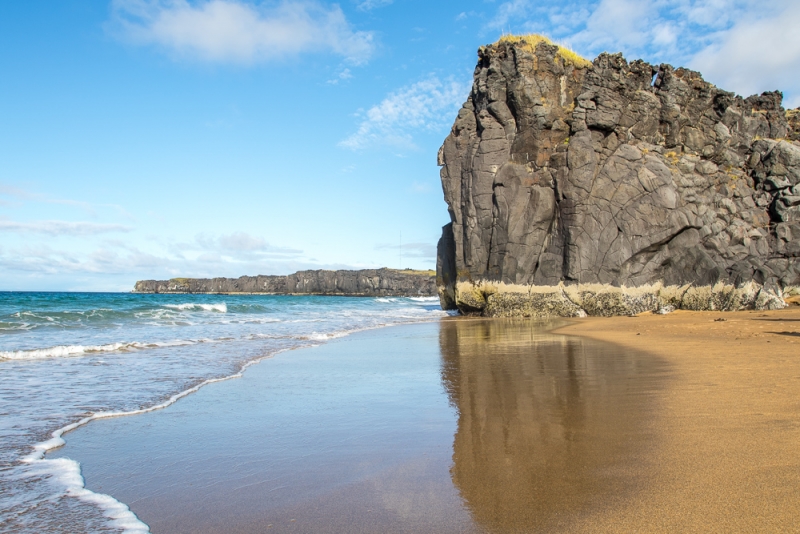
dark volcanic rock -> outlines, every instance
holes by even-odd
[[[639,60],[628,63],[621,55],[601,54],[592,64],[568,60],[556,45],[501,42],[480,49],[473,87],[439,153],[443,188],[451,219],[439,245],[438,277],[443,307],[455,306],[454,285],[463,280],[495,280],[507,283],[545,285],[588,283],[635,286],[651,283],[711,285],[720,281],[738,286],[751,280],[773,288],[800,284],[800,149],[796,112],[784,112],[779,91],[743,98],[704,81],[699,73],[666,65],[654,66]]]
[[[336,271],[322,270],[300,271],[287,276],[244,276],[235,279],[229,278],[198,279],[184,278],[177,278],[165,281],[147,280],[136,282],[134,292],[140,293],[249,293],[282,294],[336,295],[345,296],[433,296],[437,294],[434,273],[429,271],[398,270],[385,268],[364,270],[340,270]]]

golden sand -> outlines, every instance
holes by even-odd
[[[672,379],[666,389],[656,393],[662,408],[649,424],[656,443],[644,470],[648,482],[637,489],[636,495],[612,507],[597,510],[570,527],[575,531],[608,532],[800,532],[800,308],[794,306],[778,311],[730,312],[677,312],[664,316],[648,314],[635,317],[585,318],[559,329],[555,333],[578,335],[657,355],[672,366]]]

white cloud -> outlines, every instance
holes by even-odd
[[[800,105],[800,59],[800,4],[793,4],[782,11],[760,19],[750,17],[737,23],[727,30],[718,34],[714,42],[695,55],[690,64],[708,79],[725,89],[735,91],[745,96],[769,90],[780,89],[790,94],[785,104],[792,107]]]
[[[357,9],[364,11],[369,11],[378,8],[387,6],[393,3],[393,0],[364,0],[358,3]]]
[[[223,251],[236,252],[255,252],[275,254],[286,254],[293,255],[302,254],[301,250],[284,247],[279,247],[271,245],[263,238],[250,235],[244,232],[237,232],[227,235],[223,235],[216,239],[216,246]]]
[[[236,233],[209,239],[205,242],[200,237],[194,243],[184,247],[178,246],[159,252],[149,252],[119,240],[106,240],[90,249],[80,252],[70,248],[59,249],[44,243],[31,243],[12,248],[0,249],[0,272],[32,273],[47,276],[70,276],[82,274],[101,274],[105,276],[128,276],[131,288],[136,278],[168,278],[174,276],[239,276],[243,274],[274,273],[288,273],[301,268],[318,267],[315,263],[297,257],[302,251],[271,246],[261,239],[244,233]],[[192,252],[186,255],[180,252]]]
[[[138,44],[159,46],[178,56],[213,62],[253,63],[280,59],[284,56],[307,52],[333,52],[357,64],[367,61],[374,50],[373,33],[353,30],[339,6],[326,7],[317,2],[291,2],[286,0],[273,7],[236,0],[207,0],[191,3],[187,0],[113,0],[112,29],[122,37]]]
[[[347,80],[352,78],[353,76],[349,68],[345,68],[337,74],[335,78],[328,80],[326,83],[333,85],[337,85],[339,82]]]
[[[252,261],[268,258],[296,257],[303,254],[303,250],[272,245],[261,236],[254,236],[244,232],[233,232],[235,233],[220,235],[198,234],[192,242],[171,242],[168,247],[171,252],[177,256],[184,259],[188,256],[200,254],[207,260],[212,257],[225,259],[219,261]]]
[[[487,27],[491,29],[500,30],[505,33],[509,32],[509,24],[523,17],[527,16],[531,9],[531,2],[528,0],[511,0],[513,1],[504,2],[499,6],[494,17],[487,23]]]
[[[576,42],[588,42],[592,48],[596,48],[609,45],[618,47],[641,46],[647,42],[650,32],[654,26],[649,14],[658,14],[654,8],[652,0],[602,0],[586,22],[586,29],[573,38]]]
[[[169,264],[169,260],[142,252],[137,249],[129,249],[123,254],[112,248],[98,248],[87,255],[77,254],[67,250],[58,250],[42,244],[34,244],[7,251],[0,252],[0,270],[35,273],[50,275],[59,275],[77,273],[89,273],[109,275],[147,270],[165,269]]]
[[[19,222],[4,220],[0,220],[0,231],[23,233],[28,233],[45,234],[53,236],[59,236],[63,235],[74,236],[83,236],[114,232],[129,232],[133,228],[117,224],[105,224],[81,221],[77,222],[50,220],[27,222]]]
[[[353,150],[360,150],[376,145],[389,145],[404,148],[415,148],[412,132],[423,130],[436,130],[449,126],[469,93],[470,85],[450,79],[443,82],[434,76],[394,92],[366,112],[357,132],[340,142],[339,146]]]
[[[413,242],[415,243],[389,244],[382,244],[375,246],[376,250],[397,250],[399,254],[401,251],[403,257],[414,258],[435,259],[437,253],[435,244],[420,242]]]
[[[111,208],[130,220],[134,217],[123,207],[117,204],[113,204],[105,203],[97,204],[84,201],[69,199],[54,198],[38,193],[32,192],[8,185],[0,183],[0,197],[5,196],[12,198],[17,199],[17,202],[6,201],[0,198],[0,204],[13,205],[18,205],[22,201],[38,202],[50,204],[63,205],[79,208],[92,216],[97,216],[97,208]]]

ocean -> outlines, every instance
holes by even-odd
[[[434,321],[445,315],[436,298],[373,298],[248,295],[153,295],[118,293],[76,293],[0,292],[0,532],[28,533],[51,532],[149,532],[124,503],[85,488],[78,463],[65,458],[48,459],[45,452],[63,444],[62,433],[98,418],[127,416],[162,408],[210,383],[236,377],[251,364],[285,351],[314,345],[358,331],[400,324]]]

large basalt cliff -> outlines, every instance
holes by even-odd
[[[141,293],[220,293],[229,294],[242,293],[359,296],[436,296],[435,278],[431,271],[398,270],[384,268],[364,270],[315,270],[301,271],[285,276],[243,276],[239,278],[218,278],[208,279],[176,278],[164,281],[146,280],[136,282],[134,292]]]
[[[439,154],[442,184],[452,223],[444,227],[438,250],[437,279],[444,308],[456,307],[458,282],[485,280],[541,286],[596,284],[639,286],[651,283],[712,285],[721,282],[738,286],[751,281],[777,289],[800,284],[800,148],[796,110],[785,112],[779,91],[743,98],[704,81],[699,73],[663,64],[656,66],[638,60],[628,63],[620,54],[602,54],[590,64],[545,41],[522,38],[508,38],[480,49],[472,90]]]

